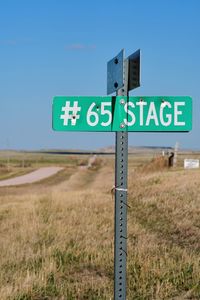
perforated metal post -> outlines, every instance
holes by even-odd
[[[118,131],[120,132],[116,132],[115,165],[115,235],[114,258],[114,300],[126,300],[126,271],[127,249],[127,181],[128,159],[128,132],[124,131],[122,132]],[[127,61],[124,65],[124,87],[117,92],[117,96],[128,96],[127,80],[128,74],[128,64]]]

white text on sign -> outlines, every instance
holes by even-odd
[[[156,110],[155,103],[153,102],[150,103],[149,107],[145,108],[146,105],[147,107],[147,102],[143,101],[136,102],[136,104],[132,103],[134,102],[128,101],[124,106],[125,111],[130,117],[129,121],[126,120],[128,119],[124,119],[124,124],[127,126],[132,126],[137,122],[138,122],[140,126],[149,126],[151,122],[153,122],[155,126],[168,126],[172,124],[172,121],[174,126],[184,126],[186,122],[178,120],[180,115],[181,117],[182,113],[182,112],[181,108],[185,106],[185,102],[174,102],[174,105],[172,109],[172,105],[168,102],[166,101],[162,103],[161,102],[160,108],[158,113]],[[139,109],[139,115],[137,120],[134,110],[138,105]],[[168,107],[171,111],[170,113],[165,113],[164,109]],[[145,109],[147,114],[146,115],[146,120],[144,120],[144,115]]]
[[[123,120],[125,125],[129,127],[134,125],[138,122],[139,126],[149,126],[153,122],[155,126],[168,126],[172,124],[172,121],[174,126],[184,126],[186,122],[178,120],[182,113],[182,108],[186,104],[183,102],[174,102],[173,109],[171,104],[166,101],[160,105],[159,113],[157,112],[154,101],[147,107],[147,102],[143,101],[136,102],[135,104],[131,101],[124,104],[124,111],[129,118],[124,118]],[[107,115],[107,122],[101,122],[101,126],[110,126],[112,122],[111,106],[111,102],[102,102],[99,108],[94,101],[93,102],[89,107],[86,116],[87,124],[92,127],[98,125],[99,121],[99,112],[101,116]],[[69,126],[68,121],[70,120],[72,126],[76,126],[76,121],[82,117],[80,114],[81,110],[78,101],[74,101],[73,104],[66,100],[66,104],[62,108],[62,112],[64,112],[60,117],[63,121],[63,126]],[[139,107],[139,114],[137,117],[134,111],[137,106]],[[169,108],[172,111],[169,113],[165,113],[165,108]],[[143,117],[146,111],[146,118]]]

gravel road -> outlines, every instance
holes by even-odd
[[[5,186],[13,186],[30,183],[36,182],[51,176],[55,174],[59,171],[63,169],[64,168],[58,167],[42,167],[44,168],[39,168],[39,169],[30,173],[20,176],[12,178],[5,180],[0,181],[0,187]]]

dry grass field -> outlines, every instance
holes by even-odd
[[[94,300],[113,299],[113,259],[114,201],[111,192],[114,182],[114,156],[101,157],[93,168],[89,169],[79,167],[86,162],[87,157],[66,157],[62,156],[40,157],[36,161],[34,156],[25,159],[30,162],[29,167],[34,169],[42,165],[52,165],[65,166],[64,170],[52,177],[38,183],[15,187],[0,188],[0,300],[45,300],[49,299],[70,300],[80,300],[85,299]],[[127,299],[200,299],[200,170],[184,170],[179,162],[178,168],[169,170],[155,160],[151,162],[152,156],[129,155],[129,183],[128,202],[130,206],[128,210],[128,238]],[[19,163],[19,158],[10,162],[12,172],[19,167],[19,172],[24,172],[24,168]],[[2,168],[6,167],[2,157]]]

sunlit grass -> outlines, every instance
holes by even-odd
[[[98,167],[90,170],[77,168],[75,172],[70,166],[65,181],[56,179],[38,184],[31,188],[23,186],[19,193],[9,192],[10,188],[0,190],[0,299],[68,299],[113,299],[113,259],[114,201],[111,192],[114,181],[114,161],[110,158],[104,159]],[[135,166],[135,158],[129,162],[129,190],[128,235],[127,299],[179,299],[200,299],[200,293],[200,229],[199,215],[200,211],[200,171],[186,171],[182,170],[172,171],[167,169],[151,172],[148,167],[148,173]]]

